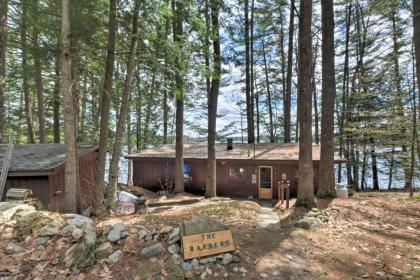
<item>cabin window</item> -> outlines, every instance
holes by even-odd
[[[232,177],[243,177],[244,175],[244,168],[229,168],[229,176]]]
[[[183,167],[184,179],[185,182],[190,182],[192,181],[191,170],[191,164],[189,163],[184,163]]]

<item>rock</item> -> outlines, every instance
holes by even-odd
[[[103,242],[95,251],[95,257],[99,259],[107,258],[107,257],[111,255],[113,251],[113,247],[111,243],[109,242]]]
[[[179,259],[180,257],[180,255],[178,254],[173,254],[171,258],[173,259],[171,260],[175,260],[174,261]]]
[[[38,237],[36,240],[36,245],[39,246],[45,245],[50,239],[47,235],[46,237]]]
[[[72,236],[72,233],[77,229],[79,229],[74,225],[68,225],[66,226],[62,229],[61,234],[62,236],[67,237]]]
[[[102,234],[104,235],[108,235],[112,228],[112,225],[108,224],[106,224],[102,226]]]
[[[161,229],[160,229],[159,233],[163,235],[168,234],[173,230],[173,227],[171,226],[165,226]]]
[[[42,228],[41,228],[39,232],[39,236],[44,237],[49,236],[53,236],[58,234],[59,233],[59,229],[58,226],[54,225],[47,225]]]
[[[369,204],[369,202],[365,200],[366,201],[362,201],[361,200],[360,205],[364,205],[365,206]]]
[[[301,228],[308,230],[310,229],[314,229],[320,226],[321,225],[321,221],[317,218],[313,217],[306,217],[299,220],[295,223],[295,226]]]
[[[201,280],[205,280],[207,276],[207,272],[205,271],[200,274],[200,278]]]
[[[182,268],[184,271],[188,271],[192,270],[193,267],[191,262],[183,262],[182,264]]]
[[[386,273],[382,271],[377,271],[375,275],[380,279],[387,279]]]
[[[27,236],[33,235],[37,233],[42,228],[53,221],[49,214],[45,212],[41,211],[35,211],[27,214],[23,216],[18,218],[14,227],[14,237],[18,240],[23,240]]]
[[[66,267],[68,268],[72,266],[74,262],[75,256],[76,251],[78,244],[74,244],[73,246],[66,250],[63,261]]]
[[[123,254],[124,253],[120,250],[118,250],[116,251],[109,256],[108,259],[109,260],[114,263],[118,262],[121,257]]]
[[[121,239],[125,238],[129,236],[129,233],[127,231],[123,231],[122,233],[121,231]]]
[[[112,242],[118,241],[118,240],[122,238],[121,233],[127,229],[127,225],[121,222],[118,222],[118,223],[114,225],[110,231],[107,236],[107,239]]]
[[[199,263],[204,265],[209,263],[213,263],[216,262],[217,258],[216,260],[216,257],[206,257],[208,258],[203,258],[199,260]]]
[[[138,234],[138,238],[139,240],[143,240],[147,237],[148,233],[146,230],[140,230]]]
[[[268,274],[264,273],[260,273],[260,276],[263,278],[267,278],[268,276]]]
[[[90,224],[86,224],[86,225],[83,230],[84,244],[86,246],[93,246],[96,242],[97,238],[95,228]]]
[[[17,254],[22,253],[26,250],[24,248],[15,242],[14,241],[10,241],[5,248],[5,252],[8,254]]]
[[[243,273],[247,273],[247,269],[243,268],[245,267],[240,267],[239,270],[239,272]]]
[[[232,254],[227,253],[223,255],[222,262],[223,265],[228,265],[233,262],[233,258]]]
[[[180,239],[180,229],[177,227],[172,230],[172,232],[168,237],[168,242],[169,244],[173,244],[179,241]]]
[[[92,224],[92,220],[89,218],[81,215],[75,214],[66,214],[65,217],[67,219],[64,224],[65,225],[73,225],[79,228],[83,228],[88,224]]]
[[[137,234],[139,230],[138,229],[138,228],[134,226],[130,226],[128,229],[129,234]]]
[[[231,262],[235,263],[239,263],[241,261],[239,256],[236,254],[232,254],[233,258],[233,261]]]
[[[320,212],[314,212],[311,210],[312,211],[308,212],[307,216],[310,217],[317,217],[322,215],[322,213]]]
[[[177,244],[173,244],[168,247],[168,252],[172,254],[179,254],[181,250],[179,245]]]
[[[34,206],[22,203],[22,202],[9,201],[7,202],[0,202],[0,224],[3,224],[9,221],[13,218],[14,218],[15,214],[19,212],[28,212],[26,213],[34,212],[37,210]]]
[[[186,220],[182,222],[181,226],[180,237],[188,235],[200,234],[202,233],[218,231],[226,230],[227,228],[226,226],[211,218],[207,216],[196,216],[190,220]]]
[[[154,257],[164,252],[165,251],[164,248],[161,243],[157,243],[157,244],[141,249],[143,250],[139,253],[141,257],[149,259],[149,258]]]
[[[192,259],[191,263],[194,269],[197,269],[199,266],[199,262],[197,258],[193,258],[195,259]]]
[[[73,241],[77,242],[79,240],[83,237],[83,230],[78,228],[77,228],[71,233],[72,239]]]

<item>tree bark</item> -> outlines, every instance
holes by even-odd
[[[29,143],[35,143],[35,135],[33,125],[32,103],[32,99],[30,91],[28,78],[27,49],[28,51],[27,44],[27,7],[28,3],[22,3],[22,7],[21,30],[21,53],[22,75],[22,87],[24,95],[25,115],[26,122],[27,128],[27,137]]]
[[[42,77],[42,69],[39,50],[39,31],[36,23],[33,26],[33,34],[32,43],[34,50],[33,54],[34,64],[34,74],[36,93],[37,99],[37,103],[39,130],[39,143],[45,143],[46,139],[45,117],[44,98],[44,91]],[[39,0],[35,0],[34,3],[34,8],[33,6],[35,16],[39,16],[38,8]]]
[[[56,51],[55,62],[55,75],[54,80],[53,101],[53,129],[54,143],[60,143],[61,138],[60,131],[60,87],[61,89],[60,80],[61,80],[60,73],[60,55],[59,46]]]
[[[312,89],[311,81],[312,59],[312,39],[311,35],[312,13],[312,0],[305,0],[300,2],[299,46],[299,65],[298,88],[298,104],[299,126],[299,173],[298,192],[296,205],[305,207],[309,210],[315,206],[313,181],[314,175],[312,153]]]
[[[417,86],[419,99],[420,101],[420,0],[413,0],[413,37],[415,58],[416,72],[417,82]],[[420,139],[417,139],[417,143],[419,162],[420,160]],[[420,106],[419,104],[418,108],[419,118],[420,116]]]
[[[265,43],[263,39],[262,44],[263,58],[264,66],[265,78],[267,94],[267,103],[269,118],[269,132],[270,142],[273,143],[275,142],[274,127],[273,117],[272,102],[269,79],[268,72],[268,68],[266,56]]]
[[[213,66],[211,86],[208,105],[208,150],[207,173],[208,172],[205,197],[217,197],[216,180],[216,152],[215,148],[216,134],[217,106],[218,101],[219,89],[221,74],[221,54],[219,37],[219,0],[211,0],[210,4],[211,8],[212,35],[213,47]]]
[[[6,122],[5,117],[6,116],[4,103],[5,97],[5,92],[6,66],[6,60],[7,38],[7,20],[8,4],[8,0],[0,0],[0,144],[3,143],[4,133],[4,126]]]
[[[292,85],[292,81],[293,49],[294,25],[294,14],[295,0],[291,0],[290,3],[289,31],[288,38],[288,52],[287,67],[286,90],[283,101],[284,113],[284,142],[287,143],[291,142],[291,97]]]
[[[115,39],[117,27],[117,0],[110,0],[109,9],[108,41],[107,57],[106,61],[105,78],[101,101],[101,116],[100,127],[99,146],[96,170],[96,186],[94,190],[94,197],[93,212],[96,214],[100,214],[103,210],[104,191],[105,185],[104,181],[106,157],[108,149],[109,119],[112,89],[115,54]]]
[[[249,0],[245,0],[244,4],[245,28],[245,33],[244,37],[245,41],[245,83],[246,101],[247,123],[247,131],[248,143],[255,143],[254,126],[253,104],[253,100],[251,92],[251,86],[250,63],[250,40],[249,35],[250,31],[249,16]]]
[[[77,209],[77,203],[76,199],[77,195],[77,158],[76,154],[75,121],[72,91],[71,62],[71,34],[70,11],[70,0],[62,0],[62,20],[61,35],[62,46],[61,57],[62,85],[64,109],[64,127],[65,149],[65,154],[66,158],[65,165],[65,185],[64,208],[65,211],[74,213]]]
[[[372,136],[370,139],[371,149],[372,167],[373,190],[377,190],[381,189],[379,187],[378,173],[377,162],[376,148],[375,144],[375,140]]]
[[[107,196],[107,208],[115,212],[116,206],[116,195],[118,179],[118,166],[119,164],[123,146],[123,141],[125,137],[127,116],[129,109],[129,102],[131,94],[131,89],[132,79],[136,63],[135,59],[137,50],[138,34],[138,20],[141,0],[135,0],[132,21],[131,40],[129,53],[127,63],[127,71],[124,83],[120,110],[118,120],[117,122],[116,135],[112,153],[112,157],[109,170],[109,182]]]
[[[315,70],[317,61],[318,45],[318,41],[315,45],[314,50],[314,55],[312,69],[312,74],[311,79],[312,83],[313,97],[314,118],[315,138],[315,143],[319,145],[320,140],[319,133],[319,121],[318,102],[318,98],[316,86],[316,81]]]
[[[184,192],[184,178],[183,167],[184,163],[183,154],[183,138],[184,106],[184,98],[183,69],[181,60],[183,43],[182,34],[183,36],[183,5],[180,0],[172,0],[173,22],[173,39],[178,51],[176,58],[176,67],[178,71],[175,78],[176,95],[175,93],[176,101],[176,129],[176,140],[175,181],[175,192]]]
[[[334,159],[334,110],[336,91],[335,72],[334,33],[334,19],[333,0],[321,0],[322,24],[322,94],[321,137],[320,174],[320,178],[317,196],[321,198],[332,198],[336,197],[335,184]]]

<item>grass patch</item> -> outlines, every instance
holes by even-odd
[[[94,255],[95,250],[102,244],[101,240],[97,240],[94,245],[90,245],[82,249],[79,253],[75,255],[74,262],[74,267],[81,268],[88,266],[94,265],[97,261]]]
[[[231,201],[227,202],[221,202],[214,204],[209,204],[199,209],[199,214],[206,215],[228,224],[237,223],[253,224],[257,224],[257,214],[259,207],[258,205],[252,202],[238,201]]]

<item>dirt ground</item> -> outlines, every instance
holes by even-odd
[[[266,228],[258,227],[258,212],[260,207],[258,202],[245,200],[230,200],[226,199],[204,200],[188,205],[179,206],[157,207],[145,215],[136,214],[122,217],[108,218],[95,221],[97,228],[113,219],[122,220],[129,224],[141,224],[150,229],[159,229],[166,225],[176,226],[183,220],[198,214],[211,216],[229,226],[232,230],[237,251],[241,258],[241,263],[233,263],[228,266],[210,266],[205,279],[420,279],[420,194],[409,200],[407,193],[394,192],[388,193],[358,193],[350,199],[318,200],[317,205],[321,210],[332,205],[336,206],[341,210],[315,230],[306,230],[293,226],[294,222],[306,214],[306,210],[293,207],[288,210],[276,210],[281,222]],[[27,252],[20,257],[7,255],[0,248],[0,279],[3,272],[19,270],[22,279],[133,279],[137,280],[152,279],[184,279],[184,273],[179,263],[174,262],[169,254],[147,260],[140,259],[136,253],[144,247],[136,238],[129,237],[116,246],[124,251],[123,257],[115,265],[104,261],[89,263],[74,271],[65,268],[60,262],[66,243],[58,237],[53,245],[39,251],[27,244]],[[200,280],[200,272],[192,278]]]

